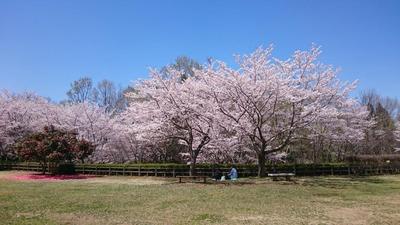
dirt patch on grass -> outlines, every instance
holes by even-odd
[[[176,182],[174,179],[168,179],[149,177],[101,177],[93,179],[92,179],[85,181],[88,183],[109,184],[118,184],[137,185],[141,185],[139,186],[146,185],[157,185],[170,184]]]
[[[268,217],[260,215],[256,215],[258,216],[242,216],[232,217],[231,219],[235,221],[246,222],[250,222],[251,224],[259,222],[265,221]]]
[[[15,217],[20,218],[31,218],[43,216],[39,213],[27,212],[21,213],[23,212],[19,212],[15,214]]]
[[[389,196],[391,197],[386,197],[381,199],[382,201],[383,202],[387,204],[390,204],[397,205],[397,208],[400,208],[400,196],[398,193],[397,195]]]
[[[50,216],[50,219],[55,221],[59,224],[64,224],[68,225],[70,224],[77,225],[85,225],[106,224],[107,221],[106,221],[102,218],[98,216],[85,214],[71,213],[57,213],[59,214],[54,214]]]
[[[321,222],[318,218],[303,218],[296,216],[289,215],[285,216],[281,214],[269,214],[267,215],[259,215],[247,216],[233,217],[232,219],[235,221],[234,224],[241,224],[262,225],[266,224],[271,225],[291,224],[295,225],[296,224],[304,224],[313,225],[326,224]]]
[[[370,209],[362,207],[358,208],[342,208],[330,209],[327,213],[326,215],[329,219],[329,221],[333,221],[332,225],[333,224],[343,224],[360,225],[369,224],[369,223],[373,218],[373,213]]]

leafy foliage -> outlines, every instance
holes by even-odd
[[[42,132],[35,132],[22,138],[14,144],[14,148],[18,156],[24,160],[28,160],[40,162],[44,173],[48,163],[58,164],[62,162],[70,162],[74,160],[78,160],[82,161],[92,153],[95,147],[89,142],[83,139],[77,139],[77,133],[65,131],[55,129],[53,126],[46,126]]]

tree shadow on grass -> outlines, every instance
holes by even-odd
[[[192,180],[188,179],[190,180],[186,180],[180,183],[179,180],[177,180],[163,185],[185,185],[192,184],[212,186],[215,185],[221,186],[238,185],[253,185],[257,184],[255,181],[247,179],[240,179],[232,181],[233,180],[216,181],[218,180],[207,179],[207,181],[205,184],[203,181],[197,180]]]
[[[217,181],[208,179],[206,183],[204,183],[201,181],[193,181],[189,180],[181,183],[177,180],[163,185],[195,185],[218,186],[228,186],[259,185],[276,185],[295,186],[297,185],[315,187],[321,187],[333,189],[345,189],[353,187],[359,187],[377,184],[381,184],[387,186],[391,186],[397,182],[389,179],[383,179],[379,177],[357,176],[342,176],[344,177],[334,176],[330,177],[326,176],[321,176],[319,177],[296,177],[289,181],[283,180],[273,181],[268,178],[242,178],[235,181],[225,180],[227,181]]]
[[[394,183],[393,181],[389,180],[385,180],[378,177],[356,176],[352,176],[354,177],[318,177],[306,178],[299,182],[297,182],[304,186],[322,187],[336,189],[345,189],[350,187],[367,185],[376,184],[383,184],[385,185]]]
[[[243,178],[240,178],[236,180],[226,180],[222,181],[218,180],[207,179],[207,182],[205,183],[201,181],[195,181],[191,180],[185,181],[181,183],[177,180],[173,182],[169,183],[169,185],[174,184],[194,184],[212,186],[239,186],[248,185],[252,186],[259,185],[296,185],[298,184],[297,179],[293,179],[289,181],[283,180],[273,181],[271,178],[267,177],[262,178],[256,177],[247,177]]]

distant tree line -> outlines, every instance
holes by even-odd
[[[129,88],[123,89],[121,87],[117,87],[112,81],[107,80],[103,80],[99,82],[95,85],[90,77],[83,77],[71,83],[70,89],[66,94],[68,97],[68,99],[61,102],[61,104],[91,103],[103,108],[108,112],[117,113],[123,111],[127,106],[127,101],[125,97],[124,98],[124,93],[130,90]]]

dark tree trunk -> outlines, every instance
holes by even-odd
[[[191,161],[189,175],[191,176],[195,176],[196,174],[196,159],[192,159]]]
[[[266,173],[265,163],[266,163],[265,153],[264,151],[260,151],[262,152],[258,153],[258,177],[265,177]]]
[[[190,176],[195,176],[196,174],[196,166],[197,158],[202,148],[205,144],[206,143],[205,140],[207,139],[203,139],[202,143],[194,150],[191,148],[190,147],[191,157],[190,171]]]
[[[46,172],[47,163],[42,163],[41,166],[43,176]]]

